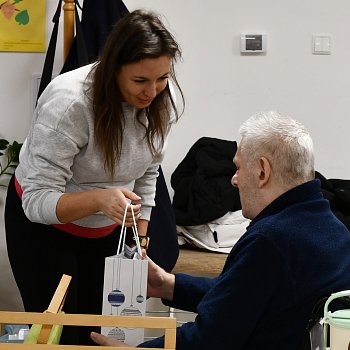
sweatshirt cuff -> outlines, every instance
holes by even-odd
[[[147,207],[141,206],[141,219],[143,219],[149,221],[150,221],[151,214],[152,208],[153,207]]]
[[[59,198],[64,194],[55,192],[50,192],[52,193],[48,194],[42,205],[42,219],[43,223],[48,224],[61,224],[57,217],[56,211],[57,205]]]

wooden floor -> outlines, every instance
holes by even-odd
[[[220,274],[224,265],[225,261],[227,257],[227,254],[213,252],[209,251],[192,249],[188,248],[180,248],[179,257],[175,266],[172,272],[182,272],[187,273],[191,275],[200,276],[215,277]]]

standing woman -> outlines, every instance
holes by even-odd
[[[102,298],[105,256],[115,255],[119,233],[117,226],[121,224],[127,202],[133,201],[140,236],[146,236],[149,219],[154,203],[156,180],[171,126],[180,117],[175,102],[174,85],[182,93],[175,76],[173,63],[181,56],[180,47],[155,13],[137,9],[119,20],[109,36],[101,56],[97,62],[60,75],[49,84],[39,99],[31,128],[20,153],[20,163],[10,184],[6,200],[5,219],[7,246],[12,270],[23,300],[25,310],[29,312],[42,312],[47,308],[62,275],[67,274],[73,276],[64,307],[65,313],[79,313],[100,314],[102,309]],[[90,327],[64,327],[61,343],[74,344],[89,344]],[[133,223],[130,210],[125,221],[128,227]]]

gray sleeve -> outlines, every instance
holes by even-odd
[[[23,179],[21,184],[23,192],[22,201],[23,208],[27,217],[32,221],[47,224],[54,224],[59,223],[56,213],[56,209],[57,203],[60,197],[65,191],[66,184],[72,176],[71,168],[74,158],[79,151],[79,146],[73,139],[62,133],[48,126],[41,124],[35,124],[31,132],[22,157],[26,171],[26,175]]]
[[[155,196],[156,182],[158,175],[159,162],[157,162],[149,167],[143,176],[135,181],[134,192],[141,197],[141,211],[142,219],[150,220],[151,212],[152,208],[155,204],[154,200]]]

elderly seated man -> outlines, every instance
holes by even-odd
[[[333,292],[350,289],[350,235],[348,230],[331,212],[329,202],[322,196],[319,180],[314,178],[314,156],[312,139],[301,123],[274,111],[253,115],[240,128],[241,141],[234,159],[237,169],[232,179],[232,185],[239,188],[243,215],[252,220],[245,233],[231,250],[221,274],[216,278],[192,277],[188,275],[168,273],[150,261],[149,265],[148,296],[161,298],[166,305],[198,313],[195,321],[186,323],[177,329],[177,350],[233,349],[262,350],[296,350],[300,348],[305,330],[314,305],[322,297],[328,296]],[[91,338],[99,344],[117,346],[118,342],[92,332]],[[163,347],[163,337],[142,343],[143,347]]]

